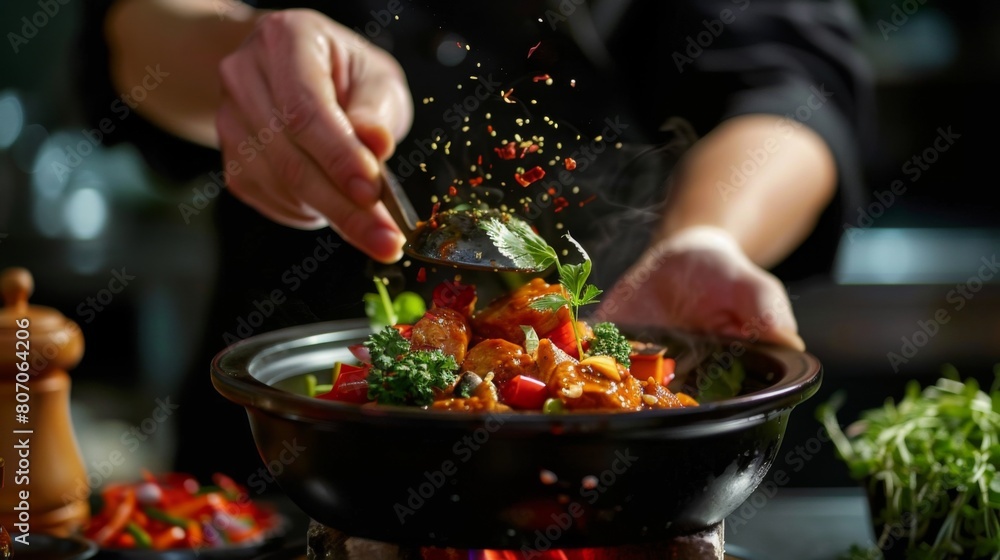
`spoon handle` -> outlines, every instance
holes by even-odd
[[[380,198],[395,221],[407,239],[411,238],[419,219],[417,214],[397,178],[384,166],[381,175],[382,185]]]

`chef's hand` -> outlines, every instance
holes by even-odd
[[[224,58],[220,66],[223,96],[215,121],[224,163],[237,162],[242,170],[229,176],[230,192],[274,221],[295,228],[314,229],[329,225],[347,241],[380,262],[399,260],[404,238],[379,199],[380,161],[385,161],[411,126],[413,107],[404,74],[397,62],[388,54],[345,27],[311,10],[285,10],[263,14],[242,46]]]
[[[638,326],[661,326],[703,333],[724,335],[754,342],[771,342],[802,350],[806,347],[798,333],[788,294],[778,279],[752,262],[743,252],[731,235],[718,227],[698,226],[679,231],[652,246],[603,297],[597,313],[598,319]]]

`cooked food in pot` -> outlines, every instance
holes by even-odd
[[[674,359],[668,357],[666,348],[628,341],[612,323],[589,324],[582,320],[574,321],[568,306],[540,309],[532,305],[549,295],[562,295],[565,287],[536,278],[477,310],[474,286],[447,280],[436,288],[431,306],[414,324],[395,324],[373,334],[364,344],[351,347],[357,363],[336,363],[332,384],[317,387],[316,397],[346,402],[418,406],[436,410],[470,411],[474,412],[520,410],[554,413],[569,411],[630,411],[698,405],[692,397],[666,388],[673,378]]]

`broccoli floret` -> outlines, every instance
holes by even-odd
[[[604,355],[612,357],[620,364],[627,368],[631,366],[630,356],[632,352],[632,347],[628,340],[624,337],[613,323],[607,322],[597,323],[593,328],[594,336],[590,342],[589,355]]]

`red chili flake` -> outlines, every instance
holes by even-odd
[[[509,160],[514,159],[517,155],[517,146],[516,142],[510,141],[502,148],[494,148],[495,151],[500,158],[504,160]]]
[[[416,277],[417,282],[421,282],[422,283],[426,281],[427,274],[426,269],[425,267],[421,267],[418,271]]]
[[[540,166],[536,166],[533,168],[528,170],[523,174],[515,173],[514,178],[522,187],[526,187],[535,182],[541,179],[545,176],[545,171]]]
[[[540,82],[545,81],[550,79],[551,77],[548,73],[539,75],[533,77],[533,82]]]
[[[448,190],[450,196],[454,197],[459,193],[454,185],[450,186]]]
[[[482,155],[478,155],[477,158],[477,165],[482,165]]]
[[[554,187],[550,187],[547,192],[551,196],[555,196],[557,192],[557,191]]]
[[[492,126],[493,125],[487,125],[487,132],[492,134],[494,130]]]
[[[477,298],[476,289],[474,285],[464,284],[457,280],[453,281],[445,280],[435,287],[432,294],[432,303],[433,307],[447,307],[468,315]]]
[[[519,157],[522,159],[528,154],[536,152],[540,149],[537,144],[532,143],[524,148],[522,150]]]
[[[483,177],[477,177],[473,178],[470,178],[468,182],[471,186],[475,187],[481,185],[483,182]]]
[[[584,200],[579,202],[579,207],[582,207],[589,203],[593,201],[597,198],[597,195],[593,195]]]
[[[577,165],[576,161],[570,157],[566,157],[564,160],[564,165],[566,170],[572,171],[572,170],[576,169]]]
[[[554,207],[554,212],[559,212],[570,205],[569,204],[568,200],[564,197],[561,196],[553,199]]]
[[[541,44],[540,40],[538,43],[529,49],[527,57],[530,58],[534,52],[538,49]]]

